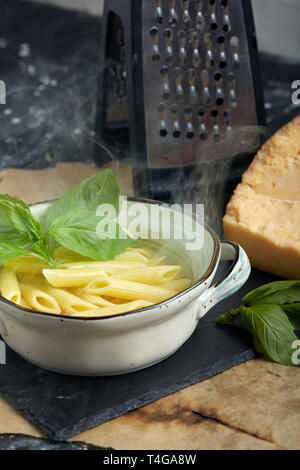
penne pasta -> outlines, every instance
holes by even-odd
[[[71,293],[85,301],[96,306],[103,307],[107,307],[113,305],[113,303],[112,302],[105,299],[101,296],[96,294],[87,294],[83,288],[73,288],[75,289],[71,289]]]
[[[102,261],[89,261],[91,262],[67,263],[61,266],[62,269],[79,269],[83,270],[92,269],[98,269],[104,272],[109,273],[126,270],[130,268],[147,266],[146,264],[141,262],[126,262],[106,261],[100,262]]]
[[[186,289],[190,286],[191,286],[192,282],[190,279],[176,279],[166,283],[163,287],[178,292],[182,291]]]
[[[111,277],[115,279],[122,279],[147,284],[156,285],[163,284],[174,279],[181,270],[180,266],[148,266],[146,267],[129,269],[122,272],[118,272],[112,273]]]
[[[24,256],[4,261],[5,266],[0,270],[0,291],[2,295],[26,308],[46,313],[52,313],[84,317],[103,317],[115,315],[144,308],[169,299],[192,284],[191,279],[179,278],[182,267],[178,265],[166,264],[166,257],[140,245],[136,247],[130,247],[110,261],[95,261],[60,247],[55,250],[57,269],[50,269],[43,261],[31,256]]]
[[[92,280],[98,277],[106,277],[107,273],[99,269],[88,269],[84,270],[80,269],[43,269],[43,275],[52,286],[57,287],[79,287],[85,285]]]
[[[133,261],[140,262],[146,264],[148,260],[148,257],[147,257],[143,254],[136,251],[125,251],[125,252],[118,255],[115,258],[116,261],[128,262]]]
[[[96,307],[94,304],[90,303],[63,289],[56,288],[49,286],[45,285],[43,288],[44,291],[55,299],[64,313],[69,315],[76,314],[84,312],[91,310],[96,310],[99,312],[100,308]]]
[[[61,313],[61,309],[56,299],[48,293],[36,286],[29,284],[24,283],[20,283],[20,286],[22,297],[27,305],[32,309],[40,312],[60,314]]]
[[[130,247],[126,249],[125,253],[130,252],[136,252],[141,254],[147,258],[154,256],[154,252],[151,250],[147,248],[136,248]]]
[[[15,272],[11,270],[6,267],[2,267],[0,270],[0,287],[1,295],[8,300],[17,304],[20,304],[21,298],[21,292],[18,280]]]
[[[21,297],[21,300],[19,305],[22,307],[29,309],[31,309],[30,305],[24,300],[25,299]]]
[[[82,313],[80,313],[80,317],[91,317],[98,316],[102,317],[107,316],[112,316],[120,314],[137,310],[151,306],[153,304],[149,302],[141,300],[130,302],[124,304],[118,305],[114,305],[102,308],[98,311],[89,311]],[[78,316],[78,314],[72,314],[72,316]]]
[[[109,277],[105,278],[100,278],[92,280],[84,289],[89,294],[97,294],[131,300],[145,300],[154,303],[160,302],[174,296],[176,292],[157,286],[154,288],[150,285],[120,279],[116,279]]]
[[[165,262],[166,256],[155,256],[153,257],[148,259],[147,265],[150,266],[155,266],[160,265],[164,260]]]

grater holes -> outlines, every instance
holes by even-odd
[[[231,28],[230,24],[224,24],[223,27],[223,31],[227,33],[230,32]]]
[[[190,140],[194,138],[195,135],[192,122],[192,117],[193,111],[191,106],[185,106],[184,111],[185,119],[187,124],[186,125],[186,138]]]
[[[228,0],[221,0],[221,6],[222,8],[226,8],[228,6],[229,2]]]
[[[163,32],[164,40],[165,40],[166,52],[166,61],[169,65],[173,62],[174,54],[172,46],[173,34],[171,29],[170,28],[166,28]]]
[[[217,40],[218,44],[220,44],[220,45],[225,43],[225,37],[222,35],[218,37]]]
[[[238,49],[239,45],[239,38],[236,36],[232,36],[230,40],[230,44],[233,49]]]
[[[228,109],[227,108],[224,112],[224,117],[226,121],[229,121],[231,118],[231,111]]]
[[[197,113],[199,117],[203,117],[205,114],[205,109],[203,108],[199,108]]]
[[[165,77],[169,74],[168,73],[169,70],[167,66],[163,66],[160,68],[160,72],[163,77]]]
[[[234,73],[231,72],[227,74],[227,80],[229,83],[233,83],[235,81],[235,77]]]
[[[175,27],[177,25],[178,19],[177,13],[175,8],[176,4],[175,0],[169,0],[169,17],[168,22],[171,27]]]
[[[213,118],[217,118],[219,114],[218,110],[216,109],[212,109],[211,112],[211,117]]]
[[[152,61],[156,62],[160,61],[160,54],[158,44],[158,30],[156,27],[152,27],[150,31],[150,36],[151,34],[153,44],[152,57]]]
[[[178,106],[175,104],[173,104],[170,108],[171,116],[173,123],[173,137],[176,138],[180,138],[181,135],[179,122],[178,117]]]
[[[218,106],[222,106],[224,103],[224,99],[220,97],[216,99],[216,103]]]
[[[240,68],[239,48],[239,38],[236,36],[232,36],[230,39],[230,45],[232,49],[233,55],[233,69],[236,70]]]
[[[172,30],[168,28],[164,30],[163,34],[165,39],[171,39],[172,37]]]
[[[216,31],[218,27],[217,23],[216,22],[212,22],[210,25],[210,27],[212,31]]]
[[[192,113],[192,107],[188,106],[187,105],[184,109],[185,116],[187,117],[191,117]]]
[[[162,66],[160,69],[160,73],[162,77],[163,87],[162,95],[165,100],[169,99],[171,95],[170,87],[169,86],[169,82],[168,78],[169,70],[167,66]]]
[[[191,140],[192,139],[193,139],[195,135],[193,131],[188,131],[186,135],[187,138]]]
[[[155,38],[156,37],[158,36],[158,29],[155,27],[153,27],[150,31],[150,35]]]
[[[200,139],[203,141],[207,140],[208,136],[206,132],[202,132],[200,135]]]
[[[158,115],[159,119],[159,135],[162,137],[166,137],[168,133],[165,119],[165,106],[163,103],[159,103],[157,106]]]
[[[225,69],[226,68],[228,64],[227,65],[227,61],[223,60],[219,63],[219,67],[222,69]]]
[[[214,76],[214,80],[217,82],[220,82],[222,79],[222,74],[220,72],[216,72]]]
[[[155,12],[155,22],[158,24],[162,24],[163,22],[163,17],[162,4],[162,0],[155,0],[156,7]]]

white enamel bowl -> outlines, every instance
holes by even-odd
[[[157,240],[149,241],[148,246],[168,255],[172,262],[182,264],[187,274],[195,280],[192,286],[174,297],[154,306],[108,318],[82,318],[34,312],[18,306],[0,296],[0,333],[7,344],[17,353],[27,360],[43,368],[66,374],[98,376],[119,374],[131,372],[150,366],[163,360],[178,350],[192,335],[200,319],[217,303],[236,292],[246,281],[250,273],[250,263],[243,249],[236,244],[229,242],[220,242],[219,237],[208,227],[204,229],[204,243],[202,249],[186,251],[186,240],[161,241]],[[217,285],[211,285],[221,259],[233,261],[232,269],[224,280]],[[33,205],[31,211],[36,217],[41,218],[50,202]],[[128,204],[141,204],[149,210],[154,203],[150,201],[133,199]],[[163,216],[168,217],[170,209],[162,208]],[[192,219],[194,228],[199,223]]]

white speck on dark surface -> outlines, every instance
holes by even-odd
[[[0,38],[0,49],[5,49],[7,46],[7,42],[5,38]]]
[[[31,52],[29,44],[25,43],[24,43],[20,45],[18,52],[19,57],[23,58],[27,58],[30,54]]]
[[[21,119],[19,117],[15,117],[11,119],[11,123],[14,125],[17,125],[21,123]]]
[[[8,116],[12,114],[12,110],[10,108],[6,108],[3,112],[4,115]]]
[[[33,76],[36,74],[36,67],[33,65],[28,65],[27,68],[28,75]]]

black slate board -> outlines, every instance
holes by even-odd
[[[265,283],[275,280],[274,276],[254,270],[246,285],[236,294],[217,305],[199,323],[197,330],[184,346],[174,355],[161,363],[144,370],[130,374],[111,377],[81,377],[69,376],[46,371],[27,362],[7,347],[6,365],[0,365],[0,395],[6,399],[48,438],[57,441],[67,439],[95,426],[152,402],[160,398],[213,376],[255,357],[251,336],[241,325],[215,325],[215,319],[231,307],[238,306],[245,293]]]
[[[50,441],[45,439],[32,437],[27,435],[19,434],[6,433],[0,435],[0,450],[68,450],[111,450],[111,448],[106,448],[97,446],[83,442],[79,441],[74,442],[56,441]]]

